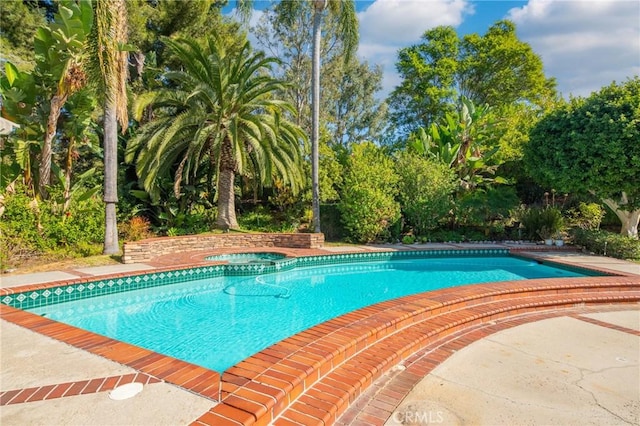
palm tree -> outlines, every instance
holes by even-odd
[[[267,73],[275,59],[265,57],[264,53],[253,53],[247,41],[237,50],[226,51],[220,40],[210,36],[202,46],[194,39],[165,40],[167,46],[182,64],[182,70],[165,73],[165,79],[172,87],[144,94],[134,102],[134,114],[138,120],[147,107],[153,107],[155,118],[142,126],[137,136],[128,143],[126,159],[131,162],[137,154],[136,169],[144,188],[157,200],[159,192],[159,182],[164,178],[173,176],[175,196],[179,198],[182,182],[196,181],[200,167],[208,167],[208,193],[212,193],[214,175],[217,180],[216,192],[218,207],[217,226],[225,230],[237,228],[234,185],[236,174],[245,174],[252,168],[263,184],[269,184],[276,175],[296,191],[302,186],[301,143],[304,138],[304,132],[282,115],[286,111],[293,113],[294,109],[289,103],[272,98],[273,94],[285,88],[282,82],[271,77]]]
[[[128,59],[123,47],[127,40],[126,0],[96,0],[95,7],[94,30],[90,52],[93,56],[91,65],[99,87],[99,92],[104,95],[103,139],[104,157],[104,181],[105,227],[104,254],[114,254],[119,253],[116,206],[118,201],[117,192],[117,127],[119,122],[123,133],[128,126],[127,97],[126,87]]]
[[[354,0],[308,0],[312,2],[314,12],[313,21],[313,46],[312,69],[312,133],[311,137],[312,165],[312,193],[313,227],[315,232],[321,232],[320,219],[319,172],[319,138],[320,104],[320,52],[322,31],[322,23],[325,13],[331,14],[337,17],[339,30],[343,40],[346,62],[357,48],[359,38],[358,33],[358,24]],[[302,13],[304,9],[301,0],[282,0],[281,5],[284,12],[285,19],[293,19],[298,13]]]

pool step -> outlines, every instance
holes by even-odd
[[[298,422],[302,419],[305,425],[318,424],[333,424],[351,403],[378,378],[417,351],[464,328],[513,315],[513,306],[507,301],[484,303],[485,311],[474,306],[439,315],[406,328],[378,342],[350,359],[324,377],[305,392],[308,397],[303,400],[299,398],[275,420],[274,425],[283,425],[290,421]],[[515,307],[516,312],[524,313],[544,309],[555,309],[565,307],[573,307],[577,303],[594,304],[628,300],[617,293],[605,293],[585,297],[582,293],[578,295],[568,293],[561,301],[551,296],[529,297],[519,302]],[[640,292],[635,292],[635,299],[640,302]]]
[[[428,344],[471,326],[510,316],[541,310],[555,309],[585,304],[635,303],[640,302],[640,277],[590,277],[577,279],[550,279],[483,284],[435,291],[405,297],[364,308],[331,320],[277,343],[231,368],[223,374],[221,384],[221,402],[193,423],[214,425],[231,424],[332,424],[357,396],[390,368]]]

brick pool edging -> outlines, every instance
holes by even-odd
[[[388,369],[426,344],[472,325],[525,312],[583,304],[636,303],[640,300],[640,276],[624,276],[553,279],[484,284],[419,294],[363,308],[314,327],[280,342],[227,370],[221,381],[215,372],[44,318],[37,315],[0,305],[1,318],[134,368],[212,399],[222,399],[222,402],[201,416],[195,424],[265,424],[274,421],[278,424],[289,424],[292,416],[306,424],[315,424],[325,420],[334,421],[357,395]]]
[[[334,423],[338,426],[383,426],[390,419],[412,389],[435,369],[458,351],[480,340],[502,331],[529,323],[560,317],[573,318],[610,329],[640,336],[640,331],[630,329],[584,316],[584,314],[611,312],[637,308],[637,305],[618,304],[607,306],[595,306],[549,310],[513,316],[499,320],[468,327],[445,338],[435,342],[418,351],[402,362],[402,368],[392,370],[379,379],[354,402],[347,409]]]
[[[640,277],[592,277],[537,280],[473,285],[462,288],[438,290],[384,302],[346,314],[283,340],[235,365],[223,373],[221,381],[221,403],[213,407],[193,423],[198,425],[249,424],[263,425],[270,424],[332,424],[360,394],[378,378],[395,365],[428,344],[470,326],[528,312],[591,304],[636,303],[640,302]]]

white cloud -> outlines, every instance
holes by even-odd
[[[527,5],[509,10],[507,17],[517,24],[519,37],[530,44],[536,53],[541,56],[548,76],[556,77],[559,91],[567,98],[569,94],[586,96],[615,80],[620,82],[631,76],[640,74],[640,2],[633,0],[604,0],[582,1],[542,0],[530,0]]]
[[[441,25],[447,25],[458,26],[462,21],[463,12],[468,10],[468,3],[463,0],[377,0],[364,11],[358,14],[361,31],[361,39],[369,41],[382,42],[386,44],[405,45],[417,41],[426,30]]]
[[[385,98],[395,86],[399,84],[400,80],[395,68],[398,49],[417,43],[424,32],[437,26],[444,25],[458,26],[462,21],[465,14],[473,13],[473,9],[467,0],[377,0],[365,10],[358,13],[360,32],[360,43],[358,55],[372,63],[381,65],[384,72],[382,93],[378,95]]]

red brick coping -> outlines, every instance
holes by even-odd
[[[563,317],[573,318],[640,337],[639,331],[592,319],[582,315],[592,313],[617,311],[632,308],[634,306],[619,304],[607,306],[600,305],[596,306],[550,310],[520,315],[467,327],[443,339],[438,340],[410,356],[402,362],[404,369],[394,369],[383,376],[374,383],[355,401],[335,423],[339,426],[383,426],[414,387],[427,375],[456,352],[477,341],[498,332],[521,325],[552,318]],[[301,397],[300,401],[311,402],[309,398]]]
[[[281,341],[230,368],[220,377],[216,372],[10,307],[0,306],[0,317],[6,320],[131,367],[150,376],[179,386],[220,402],[197,419],[193,424],[202,425],[274,424],[279,425],[303,424],[308,425],[334,424],[356,398],[377,379],[397,364],[430,345],[462,331],[503,318],[535,312],[571,308],[588,305],[636,304],[640,303],[640,275],[530,280],[480,284],[438,290],[404,297],[360,309],[318,325]]]
[[[125,243],[124,248],[123,260],[124,264],[147,262],[155,258],[166,255],[205,249],[214,249],[265,248],[274,247],[308,249],[320,249],[324,243],[324,234],[320,233],[225,233],[227,234],[195,235],[172,237],[160,237]]]
[[[135,373],[131,374],[98,378],[76,382],[69,382],[15,390],[3,391],[0,392],[0,406],[30,402],[54,399],[79,395],[84,395],[112,390],[119,386],[130,383],[152,384],[162,382],[156,378],[150,376],[143,373]]]

